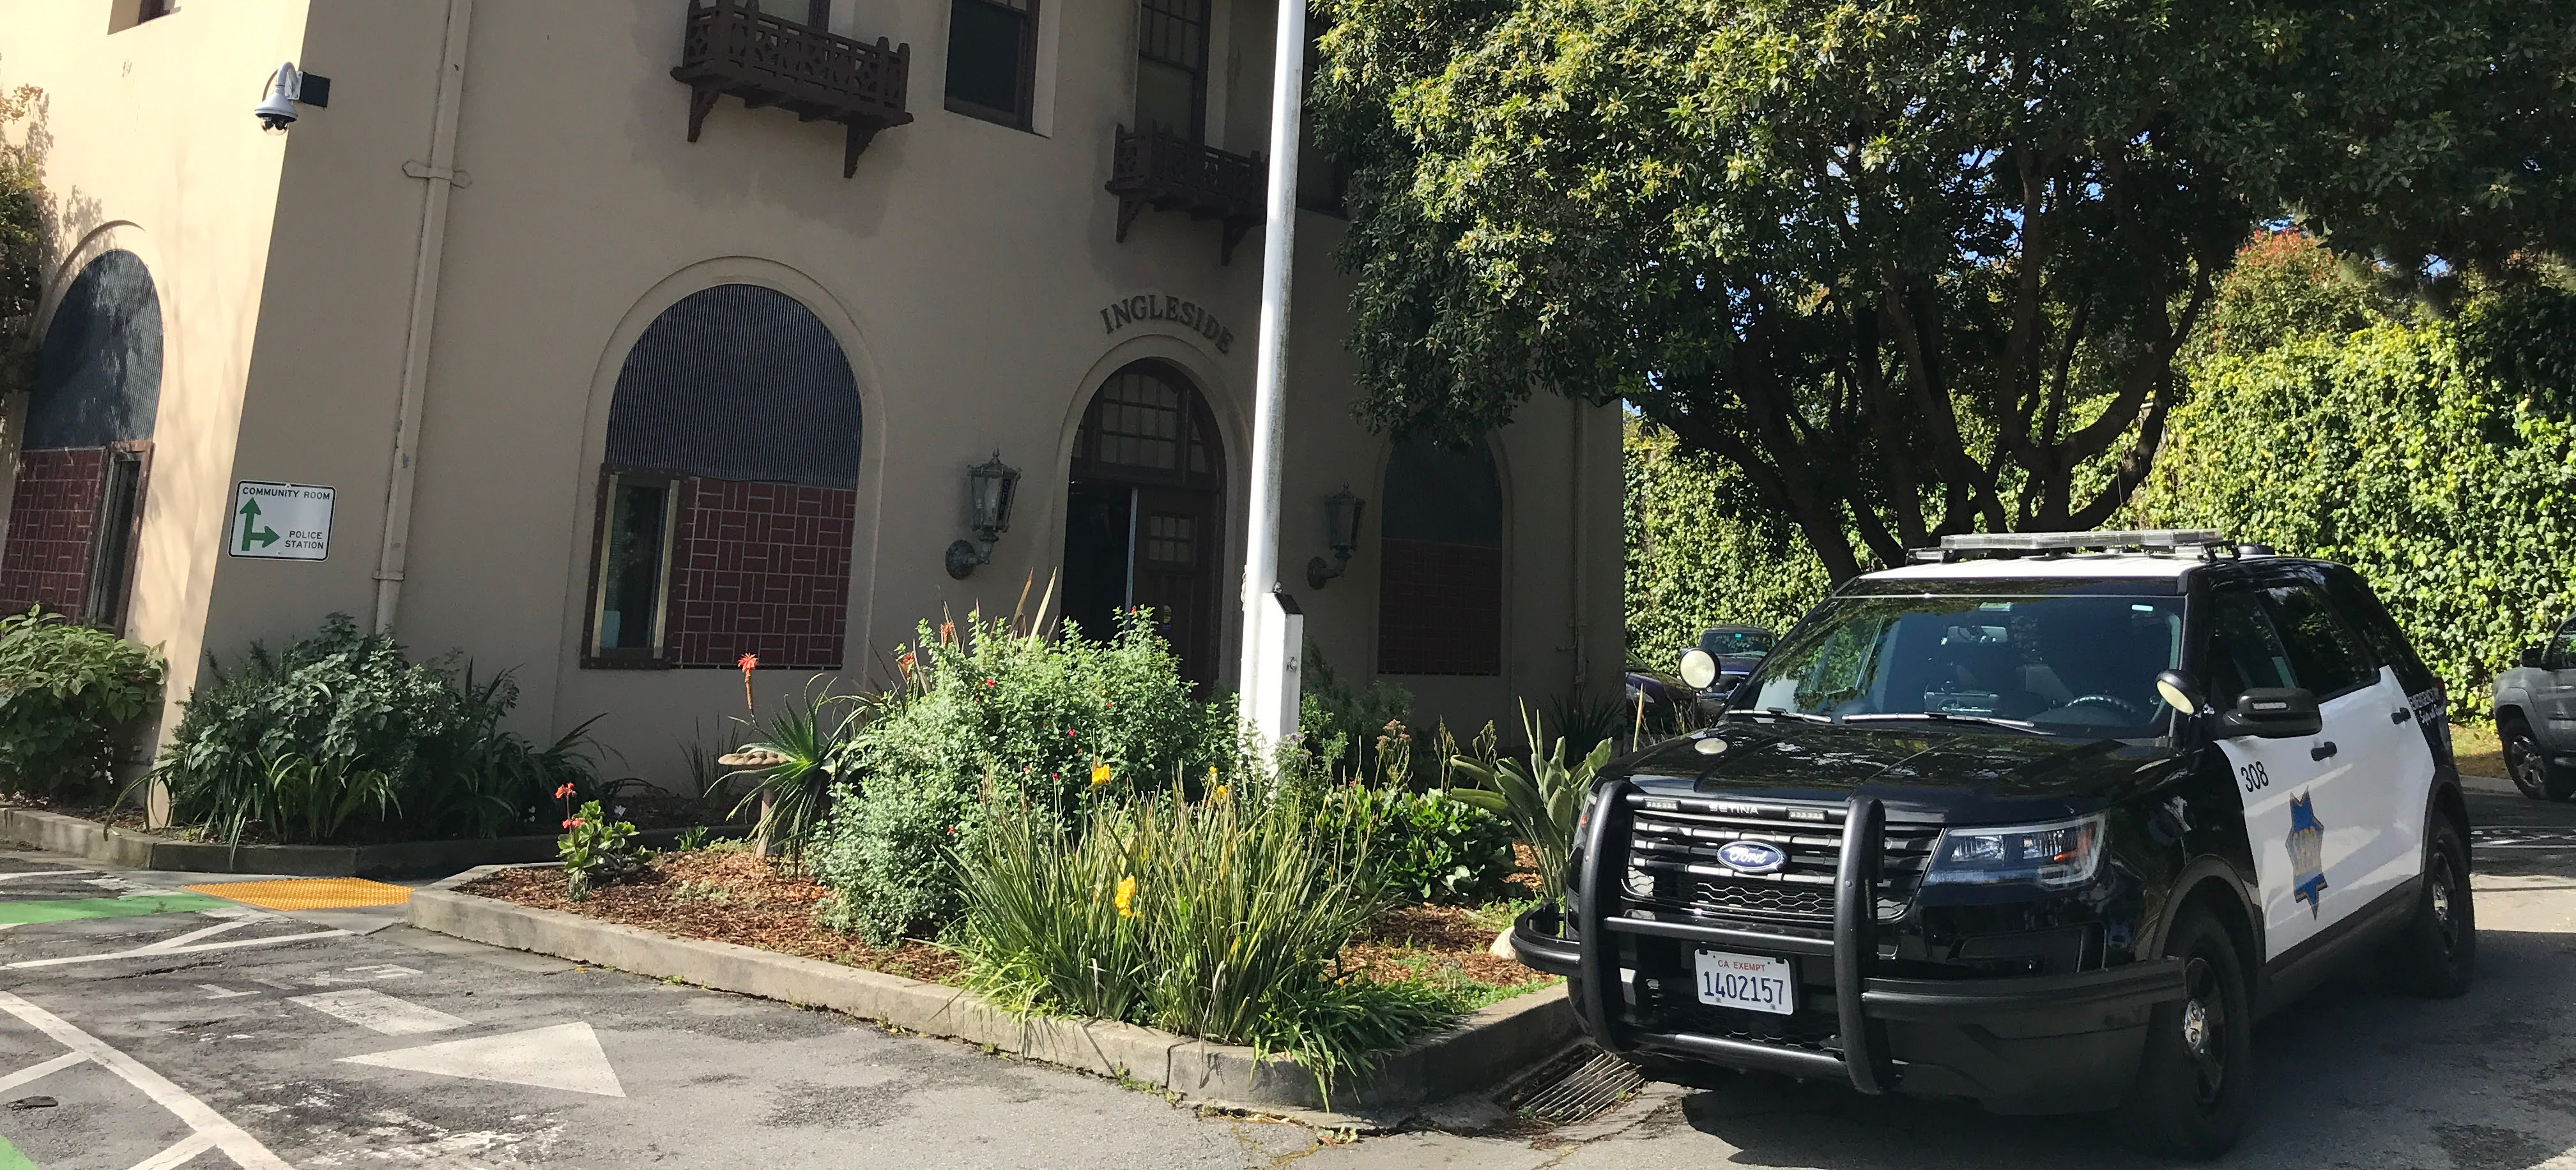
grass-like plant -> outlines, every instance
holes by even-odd
[[[1326,1085],[1369,1064],[1375,1054],[1456,1020],[1458,1001],[1440,987],[1380,982],[1338,968],[1338,956],[1354,935],[1385,907],[1379,889],[1365,874],[1365,834],[1355,841],[1282,805],[1218,791],[1195,803],[1179,792],[1093,806],[1071,825],[1027,803],[993,799],[988,828],[960,856],[966,906],[960,934],[972,984],[1015,1009],[1115,1018],[1294,1056]]]

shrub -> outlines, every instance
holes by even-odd
[[[1291,1053],[1327,1083],[1412,1037],[1455,1020],[1458,1009],[1445,993],[1417,984],[1384,984],[1337,969],[1339,951],[1385,906],[1378,891],[1364,876],[1367,837],[1347,838],[1281,804],[1222,795],[1194,803],[1177,790],[1129,802],[1102,802],[1071,824],[1035,805],[996,794],[984,805],[989,829],[960,847],[967,911],[959,930],[971,983],[1019,1012],[1049,1011],[1128,1020],[1224,1042]]]
[[[834,894],[825,919],[883,945],[908,934],[933,931],[953,917],[960,906],[951,847],[971,848],[984,826],[979,791],[986,786],[1047,816],[1065,817],[1102,799],[1189,782],[1235,762],[1232,704],[1196,702],[1174,656],[1149,623],[1130,614],[1109,641],[1092,641],[1071,625],[1057,639],[1017,633],[1006,622],[970,620],[966,629],[922,626],[915,646],[898,651],[901,688],[876,700],[866,721],[842,740],[828,764],[841,786],[806,858],[812,871]]]
[[[1376,740],[1384,727],[1411,718],[1412,696],[1405,688],[1379,678],[1357,692],[1341,683],[1319,647],[1310,641],[1305,644],[1301,658],[1300,733],[1314,755],[1330,770],[1361,776],[1377,769]]]
[[[113,735],[158,700],[164,669],[159,653],[99,630],[30,611],[0,619],[0,791],[52,796],[94,793],[108,781]]]
[[[568,782],[588,791],[595,783],[585,723],[543,749],[499,725],[519,696],[508,671],[478,681],[470,669],[458,676],[445,661],[414,664],[391,637],[360,634],[348,616],[334,614],[315,635],[273,655],[255,644],[238,673],[217,675],[183,704],[183,717],[153,773],[168,784],[177,820],[207,826],[231,843],[256,824],[284,841],[314,841],[349,833],[422,837],[487,836],[531,821],[551,791]],[[295,758],[349,781],[373,772],[385,778],[388,791],[341,816],[311,805],[340,798],[345,789],[276,769]]]
[[[1385,893],[1403,900],[1449,904],[1476,904],[1506,891],[1505,883],[1515,868],[1512,827],[1498,815],[1433,792],[1415,792],[1399,788],[1347,786],[1330,791],[1325,800],[1323,821],[1346,837],[1369,839],[1367,876]]]
[[[630,822],[611,819],[597,800],[590,800],[562,822],[563,833],[558,840],[558,852],[567,877],[567,893],[570,900],[583,901],[595,886],[612,882],[643,867],[643,856],[632,840],[636,830]]]
[[[1444,794],[1449,798],[1507,818],[1516,837],[1532,849],[1543,901],[1560,900],[1582,802],[1598,772],[1610,757],[1613,743],[1604,739],[1570,767],[1565,761],[1567,742],[1562,736],[1549,746],[1542,723],[1524,709],[1523,718],[1530,754],[1526,765],[1514,760],[1486,761],[1460,757],[1452,766],[1482,785],[1477,788],[1452,788]]]
[[[1749,480],[1722,460],[1681,451],[1673,433],[1632,419],[1625,426],[1626,634],[1630,656],[1669,671],[1708,625],[1741,621],[1783,631],[1824,596],[1830,583],[1821,563],[1777,510],[1754,500]]]

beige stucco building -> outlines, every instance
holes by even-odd
[[[38,389],[11,406],[0,604],[52,603],[166,649],[175,705],[216,658],[301,636],[332,610],[390,626],[411,647],[518,671],[523,731],[546,735],[598,714],[610,773],[679,780],[682,741],[719,742],[741,700],[733,657],[760,653],[765,691],[788,693],[817,673],[863,674],[927,616],[1008,610],[1058,572],[1076,616],[1131,602],[1160,608],[1196,675],[1230,687],[1236,650],[1262,229],[1257,225],[1273,9],[1263,0],[772,0],[767,15],[725,0],[18,0],[0,10],[0,87],[42,89],[36,118],[51,236]],[[1622,658],[1618,418],[1544,398],[1476,454],[1394,446],[1355,423],[1339,218],[1299,212],[1280,565],[1317,645],[1344,680],[1390,677],[1452,722],[1509,716],[1514,697],[1612,696]],[[962,580],[944,562],[970,526],[969,468],[995,456],[1020,472],[1008,529]],[[1327,549],[1326,498],[1343,487],[1367,502],[1347,572],[1315,587],[1304,566]],[[251,111],[284,61],[308,75],[292,127],[266,131]],[[1330,164],[1313,164],[1314,202],[1330,202]]]

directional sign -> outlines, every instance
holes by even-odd
[[[332,487],[242,480],[238,483],[226,552],[233,556],[276,559],[323,560],[327,554],[334,498]]]

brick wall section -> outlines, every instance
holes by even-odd
[[[0,609],[20,613],[34,603],[77,616],[84,605],[107,453],[102,447],[23,451],[19,461],[4,550],[0,550]]]
[[[1501,552],[1500,548],[1394,538],[1381,541],[1381,579],[1378,669],[1384,674],[1492,676],[1500,674],[1501,590]]]
[[[836,669],[843,664],[856,499],[855,490],[697,478],[684,481],[684,507],[675,550],[672,612],[676,617],[676,661],[681,667],[731,667],[743,653],[757,654],[763,666]]]

